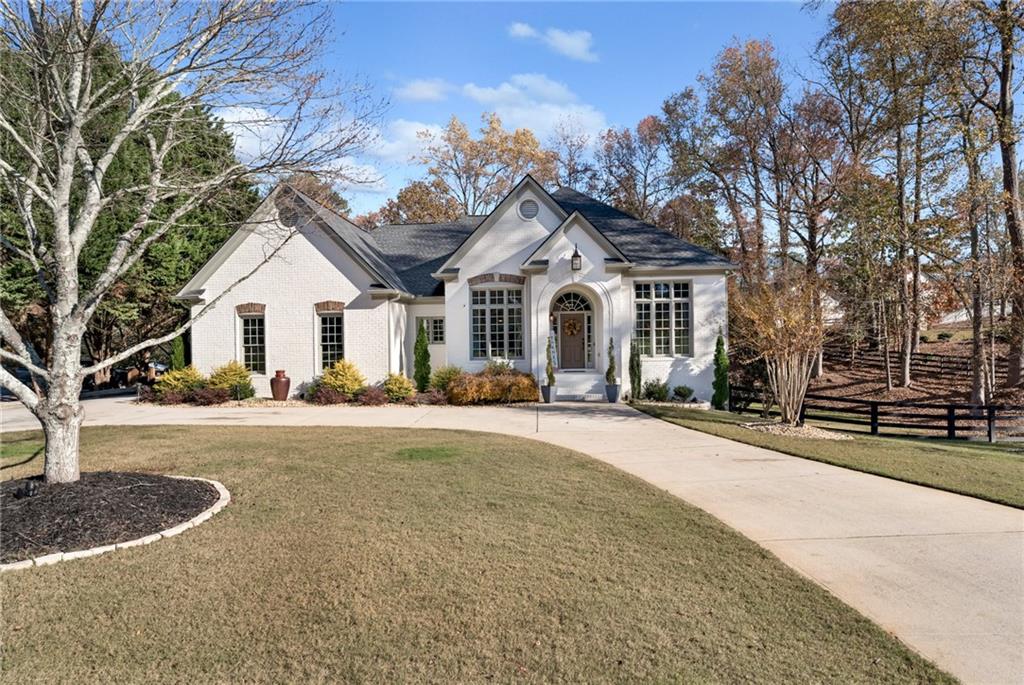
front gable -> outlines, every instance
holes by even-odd
[[[591,248],[586,251],[591,260],[600,260],[608,268],[626,269],[631,265],[627,257],[603,234],[599,231],[581,214],[577,210],[564,221],[521,263],[521,269],[526,272],[539,273],[545,272],[551,263],[563,257],[567,245],[578,246],[581,240]]]
[[[533,178],[528,175],[516,186],[460,246],[437,272],[438,277],[455,273],[467,278],[493,271],[517,271],[522,258],[548,237],[566,219],[567,214]],[[522,204],[529,201],[535,202],[536,216],[524,216],[523,212],[534,208]]]
[[[272,190],[242,226],[238,228],[209,260],[176,295],[178,299],[196,301],[206,298],[209,290],[219,291],[226,287],[225,278],[249,278],[269,263],[268,257],[284,260],[293,250],[287,245],[295,239],[311,242],[328,263],[340,271],[346,271],[349,280],[368,281],[367,290],[371,286],[395,287],[390,278],[381,274],[379,266],[371,263],[343,236],[339,234],[339,227],[328,224],[324,217],[298,193],[280,184]],[[295,193],[290,197],[284,197],[284,193]],[[338,250],[345,254],[339,259]],[[354,277],[353,268],[360,273]],[[352,226],[353,231],[361,230]]]

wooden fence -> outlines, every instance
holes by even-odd
[[[915,374],[936,375],[957,374],[969,377],[972,371],[972,361],[970,357],[917,352],[911,355],[911,371]],[[877,368],[884,368],[884,356],[879,349],[859,349],[854,358],[855,364]],[[826,345],[823,354],[825,361],[837,364],[849,364],[851,357],[849,348],[835,343]],[[995,358],[995,372],[997,380],[1005,380],[1008,370],[1008,361],[1004,358]],[[898,372],[900,360],[898,350],[889,350],[889,357],[894,374]],[[991,358],[987,361],[991,365]]]
[[[984,439],[990,441],[1024,441],[1024,406],[992,405],[981,406],[953,403],[948,404],[902,401],[882,401],[835,397],[808,392],[801,410],[801,422],[808,420],[839,425],[844,429],[865,431],[873,435],[888,434],[902,435],[935,436],[949,438]],[[763,414],[762,391],[752,388],[730,387],[730,409],[738,413],[751,412]],[[769,416],[778,416],[778,411],[769,410]]]

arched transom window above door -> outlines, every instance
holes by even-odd
[[[578,312],[591,311],[591,305],[589,300],[581,294],[574,292],[567,292],[558,297],[553,304],[552,309],[552,313],[565,312]]]

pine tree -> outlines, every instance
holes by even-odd
[[[416,338],[414,353],[414,379],[419,392],[424,392],[428,389],[431,373],[431,368],[427,334],[425,322],[421,321]]]
[[[712,406],[716,409],[722,410],[726,408],[729,400],[729,361],[725,346],[724,336],[719,332],[716,343],[716,348],[714,358],[714,372]]]
[[[630,399],[634,400],[638,400],[641,394],[642,378],[642,373],[640,353],[635,340],[631,342],[629,360],[630,390],[631,390]]]

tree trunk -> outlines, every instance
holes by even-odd
[[[44,474],[46,483],[68,483],[77,481],[80,477],[79,464],[79,448],[80,430],[84,417],[83,407],[77,400],[73,403],[63,403],[48,407],[38,414],[45,438],[45,461]]]
[[[911,325],[911,354],[918,352],[919,347],[922,315],[920,291],[921,269],[920,252],[918,242],[920,235],[920,225],[922,213],[924,155],[925,89],[922,85],[918,99],[915,126],[914,151],[914,204],[911,228],[911,265],[912,279],[911,308],[912,312]]]
[[[898,240],[896,264],[897,268],[899,301],[900,361],[900,386],[905,387],[911,386],[911,362],[912,346],[910,338],[911,330],[910,294],[907,276],[907,245],[909,237],[906,202],[906,167],[904,151],[904,136],[903,121],[899,115],[900,94],[897,89],[894,93],[895,106],[897,112],[895,116],[895,187],[897,210]],[[893,83],[898,83],[897,68],[892,60]]]
[[[42,424],[45,440],[45,451],[44,474],[46,483],[67,483],[79,480],[79,436],[84,414],[80,398],[82,382],[80,377],[82,333],[73,324],[58,326],[54,337],[53,354],[46,394],[41,399],[35,410],[35,414]]]
[[[1007,384],[1012,387],[1021,384],[1024,367],[1024,240],[1021,235],[1024,228],[1024,212],[1021,205],[1017,151],[1017,131],[1014,119],[1014,70],[1016,29],[1015,4],[1005,0],[1000,0],[996,22],[1000,37],[999,95],[996,116],[1002,169],[1003,201],[1006,229],[1010,239],[1012,264],[1010,282],[1012,311],[1010,312],[1008,373]]]

